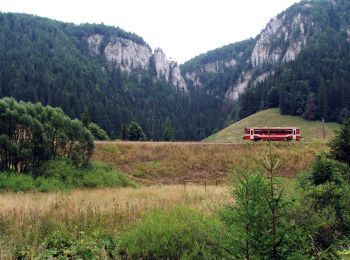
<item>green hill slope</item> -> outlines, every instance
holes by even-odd
[[[300,117],[283,115],[280,114],[279,109],[268,109],[252,115],[237,122],[211,136],[205,139],[204,141],[209,142],[242,142],[243,131],[244,127],[264,127],[275,126],[273,127],[292,126],[299,127],[303,138],[303,142],[318,141],[323,141],[323,131],[322,122],[318,121],[307,121]],[[334,132],[340,125],[336,123],[325,123],[325,131],[327,140],[334,136]]]

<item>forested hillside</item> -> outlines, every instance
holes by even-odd
[[[350,2],[346,0],[306,0],[295,4],[272,19],[255,38],[227,45],[198,56],[180,66],[176,62],[169,60],[161,49],[152,50],[141,37],[118,28],[102,25],[91,24],[75,25],[23,14],[0,13],[0,97],[10,96],[20,100],[35,102],[62,108],[69,116],[98,124],[113,138],[127,137],[126,131],[133,121],[139,123],[149,140],[163,140],[165,128],[170,126],[176,140],[197,140],[205,138],[223,127],[225,122],[239,120],[264,108],[280,107],[282,114],[298,115],[310,120],[322,119],[341,122],[350,109],[350,88],[349,83],[350,61]]]
[[[212,132],[211,126],[216,124],[216,113],[212,116],[205,112],[205,105],[195,98],[191,99],[191,93],[186,94],[176,88],[171,82],[155,76],[155,68],[150,65],[148,69],[143,69],[135,66],[135,70],[129,71],[115,65],[116,60],[108,61],[104,55],[95,55],[88,40],[90,36],[102,35],[97,51],[104,48],[112,41],[121,40],[123,45],[130,43],[147,50],[150,49],[141,37],[114,27],[87,24],[78,26],[38,17],[22,14],[0,13],[0,97],[9,96],[25,101],[38,102],[56,107],[61,107],[70,117],[83,118],[96,123],[107,131],[111,137],[121,137],[123,128],[133,121],[139,122],[149,139],[161,139],[165,120],[169,117],[177,139],[201,139]]]
[[[349,113],[350,105],[350,79],[349,75],[350,69],[350,45],[349,41],[350,15],[350,1],[336,1],[333,3],[326,1],[321,1],[317,2],[312,2],[317,8],[304,9],[299,6],[295,6],[286,12],[287,16],[294,13],[303,13],[307,12],[310,20],[319,25],[318,29],[311,32],[306,45],[301,51],[294,61],[283,65],[276,70],[275,74],[264,82],[255,86],[250,86],[244,94],[239,99],[234,111],[233,118],[243,118],[263,108],[274,107],[279,107],[282,114],[298,115],[310,120],[323,119],[327,121],[331,121],[342,122],[345,115]]]
[[[295,4],[271,20],[256,38],[227,46],[203,54],[187,62],[182,66],[188,85],[211,92],[216,96],[224,108],[233,107],[230,120],[238,120],[248,116],[262,109],[273,107],[280,107],[282,114],[298,115],[310,120],[322,119],[340,122],[350,108],[350,92],[349,79],[350,65],[349,61],[350,53],[350,2],[343,0],[307,0]]]

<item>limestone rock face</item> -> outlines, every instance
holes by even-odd
[[[172,61],[169,63],[170,69],[170,75],[169,77],[172,84],[177,87],[177,89],[187,93],[188,91],[185,80],[184,79],[182,76],[180,69],[180,68],[177,62]]]
[[[163,79],[173,84],[178,90],[186,93],[188,92],[186,83],[182,75],[178,63],[169,61],[163,51],[159,48],[152,53],[151,48],[146,44],[137,43],[129,39],[113,36],[111,37],[104,50],[100,50],[102,41],[105,37],[99,34],[92,34],[87,38],[88,46],[90,54],[94,56],[99,55],[104,55],[105,59],[113,66],[115,66],[123,71],[136,73],[140,75],[145,71],[147,71],[154,66],[156,74],[155,77],[159,79]]]
[[[107,61],[114,63],[121,68],[121,70],[129,72],[141,69],[142,70],[149,70],[150,59],[152,56],[152,52],[150,48],[146,45],[136,43],[128,39],[117,37],[113,37],[104,50],[104,54]]]
[[[159,48],[155,50],[153,55],[154,57],[154,63],[157,76],[157,78],[165,78],[167,82],[168,80],[169,82],[169,76],[170,72],[169,61],[168,61],[166,56],[163,51]]]
[[[186,72],[185,76],[187,80],[193,81],[192,82],[194,87],[199,87],[199,88],[203,86],[203,84],[200,79],[200,75],[203,73],[217,73],[222,72],[226,69],[230,69],[234,68],[237,64],[237,62],[235,58],[230,58],[232,59],[218,60],[217,60],[213,62],[209,62],[204,64],[200,67],[198,71]]]
[[[234,85],[233,85],[226,91],[225,98],[232,102],[236,101],[239,95],[245,91],[246,87],[250,84],[255,85],[264,81],[271,75],[273,75],[276,67],[284,63],[294,61],[300,52],[307,43],[307,33],[310,28],[314,26],[314,23],[308,21],[301,13],[297,13],[294,17],[287,19],[286,15],[281,15],[276,18],[272,19],[258,37],[258,39],[254,47],[249,60],[247,60],[247,63],[251,64],[252,69],[244,70]]]
[[[193,84],[195,87],[199,87],[199,88],[203,86],[203,84],[200,79],[196,72],[190,72],[192,73],[187,72],[185,76],[186,78],[187,79],[193,82]]]
[[[267,25],[265,29],[260,35],[260,37],[255,46],[252,53],[251,58],[251,62],[253,67],[255,68],[269,62],[274,63],[279,59],[279,54],[277,53],[272,54],[274,55],[270,55],[270,46],[273,38],[278,30],[282,27],[282,23],[281,19],[275,19],[271,20],[269,24]]]
[[[232,101],[236,101],[238,99],[239,95],[243,93],[248,85],[249,83],[252,78],[252,71],[248,71],[246,72],[242,72],[237,82],[227,90],[225,94],[225,98]]]

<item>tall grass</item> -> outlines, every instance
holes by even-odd
[[[123,188],[83,189],[68,191],[52,192],[43,194],[38,192],[18,193],[7,192],[0,195],[0,253],[1,259],[13,258],[14,255],[24,255],[28,258],[33,258],[41,254],[44,249],[51,250],[55,249],[44,244],[51,241],[59,243],[59,237],[69,237],[67,248],[71,248],[84,245],[79,244],[81,240],[90,241],[94,245],[99,246],[103,243],[109,243],[105,236],[118,240],[121,235],[132,223],[136,223],[144,213],[154,209],[169,211],[181,205],[194,209],[206,215],[211,215],[213,211],[231,199],[226,186],[210,186],[205,190],[202,186],[190,185],[184,187],[180,185],[171,185],[169,186],[157,186],[133,188],[129,187]],[[108,250],[100,248],[99,254],[103,254],[103,250]],[[86,245],[89,250],[90,246]]]

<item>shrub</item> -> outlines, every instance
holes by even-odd
[[[111,165],[99,162],[93,162],[91,167],[88,169],[84,169],[73,165],[64,160],[54,160],[45,163],[39,170],[41,176],[35,178],[32,176],[13,172],[11,173],[0,173],[0,190],[19,191],[25,191],[34,190],[46,192],[48,191],[69,189],[83,187],[88,187],[92,188],[97,187],[119,187],[134,186],[134,183],[131,181],[122,173],[113,169]]]
[[[339,184],[343,182],[347,177],[349,170],[348,166],[345,164],[328,158],[324,155],[318,155],[313,162],[311,168],[311,180],[313,184],[314,185],[318,185],[323,184],[329,182],[333,182],[337,184]]]
[[[126,258],[131,259],[210,259],[223,258],[224,254],[223,247],[218,237],[222,230],[220,223],[214,219],[203,215],[191,209],[182,207],[179,207],[167,212],[160,210],[156,210],[145,215],[139,223],[134,226],[122,236],[121,243],[121,255]]]
[[[21,191],[25,191],[34,190],[35,188],[35,183],[33,177],[31,176],[20,174],[15,173],[11,172],[13,173],[6,173],[0,174],[0,190],[9,190],[17,192]]]
[[[144,133],[142,128],[141,127],[137,122],[133,121],[129,126],[127,131],[128,133],[128,140],[135,141],[142,141],[146,140],[146,137]]]
[[[112,236],[104,234],[86,234],[82,231],[77,232],[77,234],[70,234],[58,231],[56,231],[46,237],[40,246],[39,259],[108,259],[106,258],[117,259],[117,254],[116,239]]]
[[[335,160],[340,161],[346,163],[350,166],[350,123],[349,118],[346,118],[343,124],[338,132],[336,132],[336,135],[334,139],[330,141],[329,145],[330,147],[330,154]]]
[[[88,128],[89,130],[96,140],[108,140],[109,138],[106,132],[95,123],[92,123],[92,122],[88,124]]]

